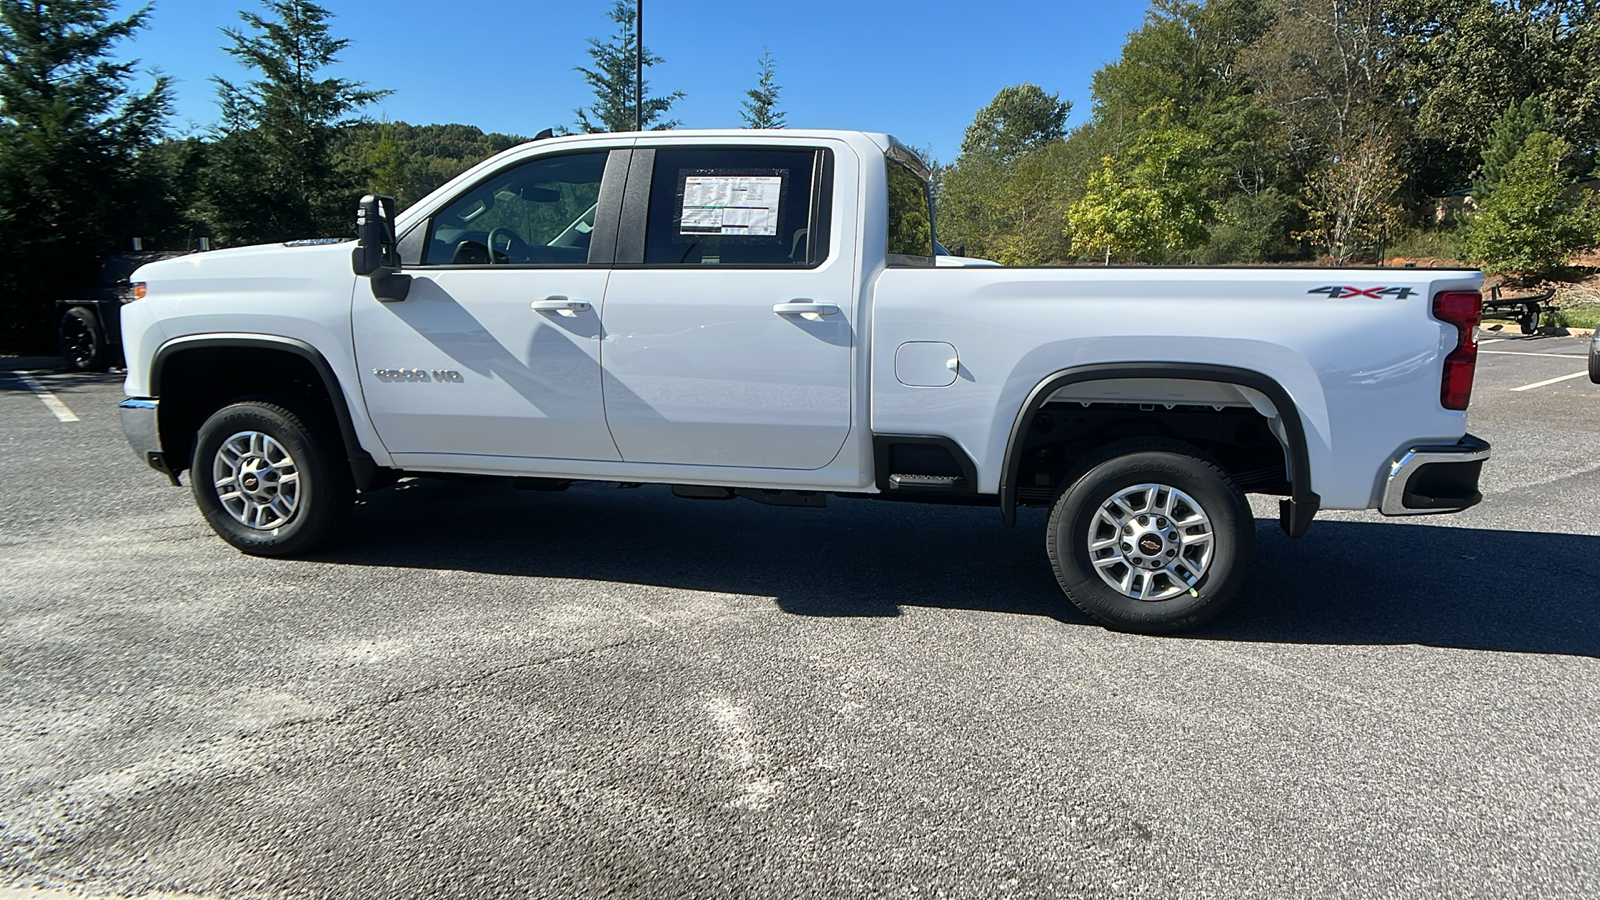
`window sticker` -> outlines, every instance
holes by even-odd
[[[722,174],[684,174],[679,235],[708,235],[770,237],[779,234],[779,215],[784,183],[784,175]]]

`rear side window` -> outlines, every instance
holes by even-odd
[[[812,267],[826,259],[830,199],[827,184],[829,152],[811,148],[784,149],[657,149],[652,175],[644,254],[645,266]]]
[[[893,266],[934,266],[934,240],[930,190],[927,183],[906,165],[892,158],[886,158],[886,167],[888,191],[888,263]]]

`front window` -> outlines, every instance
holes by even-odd
[[[451,203],[435,216],[424,262],[428,265],[501,265],[586,266],[607,152],[600,151],[541,158],[498,172]]]

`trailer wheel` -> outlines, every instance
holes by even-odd
[[[1055,502],[1047,531],[1047,550],[1058,581],[1070,600],[1087,615],[1113,629],[1150,634],[1169,634],[1191,629],[1221,613],[1243,582],[1254,546],[1255,522],[1246,499],[1224,470],[1191,445],[1165,439],[1143,439],[1114,444],[1085,460]]]
[[[1537,333],[1540,316],[1540,308],[1536,305],[1530,304],[1527,312],[1519,320],[1519,328],[1522,334],[1527,335],[1531,335]]]
[[[104,372],[111,367],[111,355],[100,323],[94,311],[84,307],[71,307],[62,318],[58,332],[61,352],[71,366],[81,371]]]

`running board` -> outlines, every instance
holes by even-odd
[[[791,507],[822,508],[827,506],[827,497],[824,492],[816,491],[784,490],[753,488],[733,488],[717,486],[673,484],[671,488],[674,495],[681,498],[704,500],[731,500],[738,496],[767,505]]]
[[[905,489],[912,490],[954,490],[966,488],[966,480],[963,476],[915,474],[891,474],[888,479],[891,490]]]

